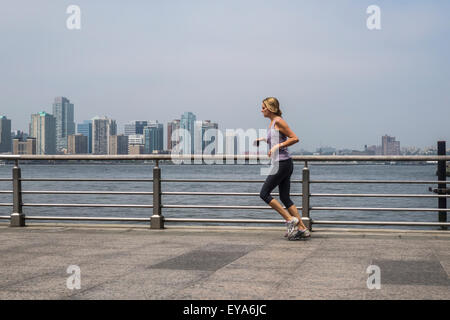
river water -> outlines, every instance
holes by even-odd
[[[404,164],[390,165],[379,164],[365,165],[322,165],[309,163],[311,180],[436,180],[436,165],[408,165]],[[23,178],[68,178],[133,179],[152,178],[153,163],[136,165],[128,164],[91,164],[21,165]],[[264,180],[265,176],[260,175],[261,165],[236,164],[232,165],[185,165],[161,164],[161,179],[215,179]],[[311,207],[386,207],[437,208],[437,198],[357,198],[311,197]],[[311,219],[320,220],[406,221],[429,222],[438,222],[438,212],[332,211],[311,211]],[[311,193],[407,193],[431,195],[427,187],[437,188],[436,184],[330,184],[313,183],[310,188]],[[152,182],[31,182],[23,181],[23,191],[40,190],[137,191],[152,191]],[[152,204],[152,195],[33,195],[23,194],[23,203],[95,203],[118,204]],[[251,219],[282,219],[275,211],[269,210],[163,208],[163,215],[168,218],[218,218]],[[152,213],[152,208],[60,208],[24,207],[24,213],[28,216],[39,215],[66,216],[150,217]],[[174,204],[219,205],[241,205],[262,206],[267,205],[257,196],[196,196],[162,195],[162,205]],[[262,183],[196,183],[162,182],[162,191],[253,192],[259,193]],[[296,162],[292,179],[302,180],[303,162]],[[0,166],[0,178],[11,178],[12,165]],[[292,182],[291,193],[302,193],[301,183]],[[9,194],[0,194],[0,203],[11,203],[13,197]],[[11,182],[0,182],[0,190],[11,190]],[[9,215],[12,207],[0,207],[0,215]],[[300,196],[292,196],[294,202],[298,207],[302,205]],[[438,229],[435,227],[419,227],[423,229]]]

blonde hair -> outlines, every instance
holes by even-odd
[[[276,115],[281,117],[282,113],[279,106],[279,101],[274,97],[269,97],[263,100],[263,102],[264,104],[268,110]]]

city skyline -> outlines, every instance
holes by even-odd
[[[26,128],[29,114],[44,109],[51,113],[50,103],[56,94],[68,97],[78,108],[74,121],[78,123],[91,117],[93,112],[116,119],[118,126],[135,119],[157,119],[165,124],[188,109],[206,119],[215,119],[224,128],[267,128],[268,121],[260,115],[261,101],[268,96],[278,97],[286,121],[301,140],[297,147],[307,149],[330,145],[340,148],[355,148],[378,143],[378,137],[387,134],[398,137],[403,145],[423,147],[434,145],[437,140],[449,140],[448,120],[450,116],[450,44],[446,40],[450,37],[449,2],[411,1],[406,2],[376,1],[381,11],[381,30],[368,30],[366,9],[372,1],[323,2],[309,1],[242,1],[179,3],[138,2],[131,5],[98,1],[77,1],[82,14],[81,30],[69,30],[66,26],[68,2],[41,1],[37,3],[20,1],[2,5],[4,17],[0,22],[3,58],[0,63],[3,90],[0,99],[0,112],[14,120],[13,130]]]
[[[157,120],[135,120],[123,125],[123,132],[118,132],[116,121],[105,116],[103,118],[96,116],[91,119],[76,124],[77,130],[73,134],[67,135],[66,140],[67,145],[66,152],[73,153],[69,150],[82,149],[86,148],[86,152],[80,153],[109,154],[127,154],[132,149],[134,154],[138,149],[132,147],[141,144],[143,149],[137,153],[147,153],[172,151],[169,145],[173,147],[176,142],[171,142],[169,136],[173,130],[183,128],[191,133],[192,150],[195,153],[200,153],[212,142],[211,138],[204,138],[205,131],[209,129],[219,129],[218,123],[213,123],[209,120],[197,120],[196,115],[191,112],[184,112],[179,119],[175,119],[167,123],[166,127]],[[302,148],[294,151],[291,146],[291,153],[336,154],[362,154],[389,155],[412,154],[434,150],[435,146],[427,146],[422,150],[415,146],[400,147],[400,141],[396,141],[396,137],[385,134],[381,138],[381,145],[364,145],[364,149],[335,148],[330,146],[316,146],[315,151]],[[54,153],[61,153],[61,150],[56,151],[58,134],[56,125],[57,119],[51,114],[43,111],[30,116],[32,120],[29,125],[30,133],[24,135],[36,139],[37,144],[36,153],[41,154],[47,153],[52,154],[53,151],[46,151],[49,146],[43,147],[39,146],[49,144],[48,140],[54,140]],[[2,114],[2,130],[5,135],[3,122],[7,121],[7,128],[11,129],[11,120]],[[39,119],[51,119],[54,128],[49,127],[47,122]],[[57,97],[54,101],[71,101],[64,97]],[[80,140],[79,134],[87,137],[86,143]],[[96,143],[104,146],[91,149],[90,144],[95,145]],[[11,132],[11,152],[13,144],[13,132]],[[45,139],[39,137],[40,132],[44,132]],[[73,117],[74,107],[71,103],[71,112]],[[18,139],[17,149],[22,140]],[[225,144],[226,152],[231,151]],[[44,128],[40,131],[36,128],[40,126]],[[190,147],[183,146],[185,151]],[[24,132],[18,131],[22,137]],[[112,145],[115,151],[110,150]],[[4,138],[1,142],[5,145]],[[21,148],[26,148],[24,143]],[[227,129],[223,129],[223,135]],[[214,149],[217,150],[217,144]],[[235,153],[237,149],[235,144]],[[96,128],[103,127],[103,129]]]
[[[161,124],[158,120],[135,120],[122,124],[122,130],[119,130],[116,119],[111,119],[114,123],[114,129],[115,135],[124,135],[129,136],[133,134],[142,135],[142,139],[145,140],[144,135],[144,128],[153,126],[156,124],[159,126],[162,133],[157,134],[163,141],[158,143],[158,150],[170,150],[169,145],[170,140],[169,135],[172,129],[173,123],[177,121],[177,126],[186,129],[190,132],[194,132],[194,130],[198,130],[199,123],[203,123],[210,127],[210,120],[197,120],[196,115],[191,112],[184,112],[179,118]],[[384,133],[380,145],[373,145],[366,143],[358,148],[353,148],[343,147],[339,148],[329,145],[323,145],[315,146],[311,149],[307,149],[298,144],[290,147],[292,152],[311,152],[316,153],[328,149],[332,149],[336,151],[343,150],[351,150],[358,151],[362,149],[369,152],[373,149],[375,154],[400,154],[400,146],[397,140],[398,146],[394,148],[399,151],[393,152],[387,152],[385,147],[386,141],[384,141],[385,137],[395,140],[395,138]],[[69,128],[70,133],[66,133],[65,148],[67,151],[67,138],[69,135],[82,133],[84,135],[88,136],[88,153],[95,153],[92,147],[92,124],[94,120],[103,119],[109,119],[106,115],[102,118],[95,116],[88,120],[83,120],[79,123],[74,121],[71,125],[74,129],[73,133]],[[74,105],[68,98],[61,96],[54,98],[53,109],[55,112],[55,105],[60,105],[65,102],[70,106],[69,119],[73,119],[75,113]],[[58,138],[58,120],[55,116],[56,144],[56,148],[59,152],[58,144],[62,143]],[[403,147],[401,149],[425,149],[434,148],[433,145],[422,147],[415,145]],[[194,147],[194,138],[191,138],[191,146],[192,150],[198,151],[198,146]],[[0,118],[8,121],[10,126],[12,121],[5,115],[1,115]],[[104,150],[108,150],[109,145],[109,139],[105,144]],[[212,128],[217,128],[218,123],[213,123]],[[37,114],[49,114],[48,112],[42,111]],[[202,136],[206,128],[201,128]],[[239,128],[226,128],[222,130],[231,129],[241,129]],[[202,142],[202,150],[205,146],[205,142]],[[31,121],[28,126],[31,131]],[[59,114],[66,114],[61,110]],[[186,121],[190,123],[188,129]],[[145,149],[146,154],[149,150]],[[59,116],[61,122],[62,116]],[[102,153],[108,151],[100,151]],[[33,113],[31,116],[33,120]],[[150,143],[154,145],[155,142]],[[152,150],[155,148],[153,145]],[[67,127],[67,123],[64,125]],[[381,147],[382,151],[379,150]]]

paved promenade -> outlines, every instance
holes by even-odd
[[[170,227],[164,230],[152,230],[142,227],[76,227],[68,225],[42,225],[36,224],[23,228],[10,228],[4,222],[0,227],[0,299],[366,299],[450,299],[449,281],[450,267],[450,232],[423,233],[419,232],[316,229],[311,240],[290,242],[283,237],[284,228],[260,228]],[[71,265],[79,266],[81,273],[81,289],[67,289],[67,268]],[[368,289],[367,280],[370,274],[365,272],[370,264],[380,267],[380,289]]]

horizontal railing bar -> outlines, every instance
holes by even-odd
[[[121,208],[153,208],[153,205],[139,205],[117,204],[62,204],[64,203],[57,204],[35,203],[25,203],[21,206],[34,207],[105,207],[116,208],[114,207]]]
[[[135,192],[113,191],[52,191],[48,190],[42,191],[35,191],[23,191],[22,194],[84,194],[88,195],[92,194],[113,195],[153,195],[153,192]],[[247,193],[219,192],[162,192],[161,195],[192,195],[223,196],[259,196],[261,193]],[[302,196],[302,193],[291,193],[290,196]],[[279,196],[279,193],[271,193],[275,196]],[[12,191],[8,192],[3,193],[12,193]]]
[[[0,219],[6,219],[4,220],[8,219],[9,221],[10,217],[11,216],[0,216]]]
[[[441,195],[435,194],[437,195],[419,194],[310,194],[311,197],[398,197],[403,198],[403,197],[407,198],[411,197],[416,198],[446,198],[450,197],[450,195]]]
[[[160,194],[165,195],[205,195],[210,196],[214,195],[221,196],[258,196],[261,194],[259,193],[248,193],[228,192],[163,192]],[[300,193],[290,193],[291,196],[302,196],[302,194]],[[279,196],[279,193],[271,193],[272,196]]]
[[[449,183],[449,181],[435,181],[437,180],[432,181],[428,180],[424,181],[418,180],[417,181],[411,180],[311,180],[310,183],[366,183],[393,184],[442,184]]]
[[[362,183],[395,184],[450,184],[450,181],[433,181],[429,180],[425,181],[401,180],[311,180],[310,183]],[[65,182],[69,181],[84,182],[152,182],[154,179],[99,179],[77,178],[22,178],[21,181],[52,181],[57,182],[61,181]],[[239,183],[262,183],[266,180],[234,180],[212,179],[161,179],[161,182],[212,182]],[[302,180],[291,180],[292,183],[302,183]],[[7,180],[12,182],[12,179]]]
[[[154,180],[152,179],[100,179],[78,178],[22,178],[19,180],[24,181],[44,181],[61,182],[59,181],[66,182],[70,181],[83,182],[151,182]]]
[[[314,224],[347,225],[386,225],[409,226],[450,226],[450,223],[446,223],[424,222],[399,222],[377,221],[332,221],[318,220],[314,220],[313,219],[312,224]]]
[[[12,191],[0,191],[0,194],[11,194],[14,192]]]
[[[265,223],[276,224],[285,223],[285,221],[283,220],[275,220],[253,219],[205,219],[185,218],[165,218],[165,222],[202,222],[223,223]]]
[[[266,181],[264,180],[233,180],[213,179],[161,179],[161,182],[211,182],[215,182],[236,183],[263,183]],[[299,180],[291,180],[292,183],[300,183],[303,181]]]
[[[181,155],[171,154],[163,154],[125,155],[83,155],[0,155],[0,160],[155,160],[231,160],[263,160],[267,162],[271,159],[266,155],[245,155],[223,154],[210,155],[190,154]],[[373,155],[362,155],[358,156],[352,155],[293,155],[291,160],[298,161],[319,161],[323,162],[330,161],[340,161],[344,162],[349,161],[387,161],[391,162],[396,161],[450,161],[450,156],[444,155],[419,155],[411,156],[405,155],[401,156]],[[226,161],[222,162],[226,165]]]
[[[104,217],[65,217],[47,216],[49,217],[41,216],[26,216],[26,220],[73,220],[80,221],[84,220],[89,221],[138,221],[149,222],[151,218],[136,218]]]
[[[450,208],[446,209],[430,208],[376,208],[356,207],[311,207],[310,210],[318,210],[316,211],[324,210],[331,211],[335,210],[354,211],[406,211],[423,212],[421,211],[430,212],[445,212],[450,211]]]
[[[91,194],[112,195],[153,195],[153,192],[135,192],[113,191],[53,191],[47,190],[45,191],[24,191],[21,193],[26,194],[87,194],[87,195]]]
[[[11,206],[14,204],[10,203],[0,203],[0,206]]]
[[[13,181],[13,179],[9,178],[0,178],[0,181]]]
[[[211,206],[205,205],[163,205],[160,207],[165,208],[184,208],[182,209],[189,208],[200,208],[219,209],[253,209],[274,210],[269,206],[231,206],[209,205]],[[303,209],[300,207],[296,207],[300,210]]]

